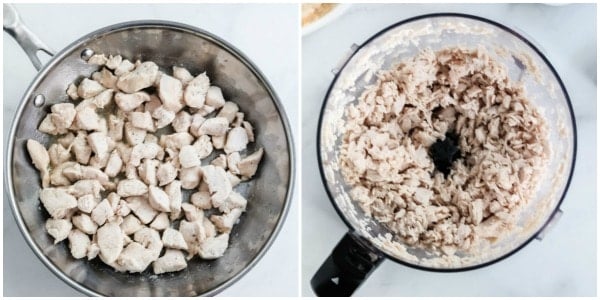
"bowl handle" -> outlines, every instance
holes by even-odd
[[[34,66],[38,71],[44,66],[37,55],[38,51],[42,51],[51,56],[54,56],[54,52],[34,34],[27,28],[21,20],[19,15],[15,8],[10,4],[3,4],[4,19],[3,22],[3,29],[14,38],[26,53]]]
[[[354,292],[372,272],[383,260],[383,254],[379,251],[373,248],[368,241],[352,232],[347,232],[334,249],[330,255],[311,279],[311,286],[317,296],[351,296]]]

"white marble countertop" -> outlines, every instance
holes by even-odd
[[[245,53],[261,70],[269,80],[281,99],[288,115],[295,139],[299,138],[297,133],[298,113],[298,73],[297,58],[299,54],[299,45],[297,36],[298,12],[297,5],[246,5],[242,4],[222,5],[178,5],[121,4],[117,5],[15,5],[27,26],[54,50],[60,50],[78,38],[101,27],[120,22],[141,19],[161,19],[181,22],[202,28],[223,38]],[[274,243],[259,263],[240,280],[224,291],[220,296],[294,296],[298,294],[298,230],[299,222],[298,209],[299,203],[298,194],[299,186],[296,186],[292,206],[282,229]],[[82,296],[53,275],[37,258],[29,248],[16,225],[5,193],[4,198],[3,228],[4,240],[4,296]],[[25,90],[37,73],[23,51],[9,35],[4,32],[4,89],[3,93],[4,113],[4,148],[6,144],[8,132],[17,106]],[[276,274],[271,271],[277,269]]]
[[[549,6],[537,4],[461,5],[436,4],[426,5],[391,4],[387,5],[369,5],[353,4],[341,17],[302,39],[302,161],[302,182],[303,188],[302,225],[302,291],[304,296],[313,295],[308,281],[347,230],[328,199],[319,176],[316,154],[316,128],[322,101],[333,76],[330,71],[354,43],[360,44],[377,32],[389,25],[410,17],[433,12],[463,12],[486,17],[519,29],[535,39],[542,47],[564,81],[573,103],[577,122],[579,141],[575,174],[562,208],[564,215],[542,242],[534,241],[518,253],[494,265],[473,271],[458,273],[434,273],[408,268],[390,261],[384,261],[357,292],[355,296],[590,296],[596,295],[596,122],[596,5]]]

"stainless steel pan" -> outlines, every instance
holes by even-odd
[[[6,151],[5,188],[10,196],[9,200],[17,223],[29,245],[42,262],[61,279],[78,290],[88,295],[127,296],[187,296],[216,294],[243,276],[265,253],[277,234],[288,211],[294,180],[294,160],[292,139],[287,118],[276,94],[258,68],[236,48],[216,36],[195,27],[166,21],[139,21],[122,23],[102,28],[79,39],[58,53],[43,67],[37,58],[36,53],[40,50],[52,55],[51,51],[22,24],[13,8],[4,5],[4,30],[12,34],[26,52],[39,72],[25,93],[13,121]],[[205,71],[216,85],[221,86],[227,99],[235,101],[251,123],[255,125],[256,141],[251,147],[265,147],[265,155],[254,180],[242,184],[241,191],[249,200],[248,209],[231,233],[230,246],[222,258],[211,261],[203,261],[196,258],[188,262],[188,268],[180,272],[156,276],[150,273],[134,274],[119,273],[97,260],[88,261],[72,259],[66,243],[54,244],[43,225],[48,216],[38,200],[40,179],[26,152],[25,141],[32,138],[48,146],[52,138],[36,130],[52,104],[67,101],[65,91],[69,83],[89,76],[97,67],[86,64],[84,58],[94,53],[119,54],[131,60],[150,60],[165,68],[175,65],[184,66],[193,74]]]

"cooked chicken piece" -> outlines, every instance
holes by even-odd
[[[193,222],[199,220],[201,221],[204,217],[204,212],[194,205],[186,202],[187,203],[182,203],[181,207],[185,215],[186,220]]]
[[[191,115],[189,130],[189,131],[192,135],[196,137],[200,137],[199,130],[202,124],[206,119],[200,114],[198,113],[194,113],[196,114]]]
[[[102,109],[106,106],[109,105],[113,98],[114,89],[106,89],[97,95],[92,99],[92,103],[98,108]]]
[[[200,241],[199,248],[199,256],[204,259],[215,259],[220,257],[224,255],[225,250],[227,249],[229,237],[229,233],[224,233],[215,237],[211,237],[204,240]]]
[[[108,116],[108,131],[107,136],[111,138],[112,140],[116,142],[122,140],[123,136],[123,133],[124,123],[123,119],[111,114],[111,115]]]
[[[121,229],[125,235],[130,235],[134,233],[143,227],[143,226],[139,219],[138,218],[131,214],[127,216],[126,216],[120,226]]]
[[[54,245],[62,241],[68,237],[70,232],[72,228],[72,223],[64,219],[60,219],[48,218],[45,224],[45,227],[48,234],[54,238]]]
[[[125,179],[118,182],[117,188],[117,193],[122,197],[140,196],[145,194],[148,192],[148,188],[142,181],[135,179]]]
[[[163,186],[170,183],[171,182],[177,177],[177,171],[174,166],[169,162],[165,162],[167,163],[160,164],[157,171],[156,176],[158,183],[159,186]]]
[[[190,114],[185,111],[179,111],[176,115],[175,119],[173,120],[171,125],[172,125],[175,132],[188,132],[189,129],[191,125],[192,116]]]
[[[216,117],[214,118],[210,118],[205,120],[202,124],[198,130],[198,135],[202,135],[206,134],[212,136],[223,136],[226,134],[228,127],[228,123],[226,118],[220,117]]]
[[[140,273],[147,269],[150,264],[153,261],[151,253],[141,244],[136,242],[132,242],[127,245],[118,258],[116,262],[124,268],[127,271],[131,273]]]
[[[87,61],[88,64],[99,65],[101,66],[106,64],[108,59],[106,57],[104,54],[95,54],[91,56]]]
[[[204,217],[204,219],[202,223],[204,229],[205,237],[204,236],[205,240],[207,238],[216,237],[217,233],[217,231],[215,225],[206,217]]]
[[[119,154],[124,164],[127,164],[130,160],[132,149],[132,147],[122,142],[117,142],[115,147]]]
[[[151,222],[158,213],[158,212],[151,207],[146,197],[128,197],[127,200],[129,206],[132,211],[139,219],[143,224],[147,224]]]
[[[168,214],[164,212],[161,212],[163,213],[158,214],[150,224],[149,227],[156,230],[160,231],[164,230],[170,226],[170,223]]]
[[[163,150],[158,144],[154,143],[142,143],[136,145],[133,147],[130,155],[129,164],[136,166],[140,165],[142,159],[153,159],[157,157]]]
[[[260,148],[259,150],[248,156],[242,159],[238,164],[238,168],[243,180],[247,180],[253,177],[257,170],[259,162],[262,158],[263,154],[263,148]]]
[[[162,236],[162,242],[164,246],[165,247],[174,249],[178,249],[187,250],[188,248],[186,242],[183,237],[183,235],[178,231],[174,229],[170,228],[166,228]]]
[[[183,169],[184,168],[189,168],[200,165],[200,160],[197,153],[195,148],[191,145],[186,145],[181,148],[181,149],[179,153],[179,161]]]
[[[96,180],[102,185],[110,183],[107,175],[100,170],[94,167],[88,166],[82,166],[77,163],[73,163],[63,168],[63,175],[72,182],[91,179]],[[86,188],[94,188],[96,185],[89,186],[90,183],[87,181],[79,183],[78,187],[86,184]]]
[[[130,94],[128,94],[117,92],[114,97],[115,102],[119,108],[123,111],[128,112],[132,111],[139,107],[143,103],[150,100],[150,96],[144,92],[137,92]]]
[[[224,233],[229,233],[234,225],[242,214],[242,209],[234,208],[229,212],[222,215],[211,215],[210,219],[216,226],[219,232]]]
[[[236,127],[241,127],[243,123],[244,119],[244,115],[245,116],[243,112],[237,112],[234,120],[231,125],[231,126],[235,128]]]
[[[145,183],[150,186],[156,186],[157,184],[157,168],[159,164],[159,160],[149,159],[144,159],[143,163],[138,167],[138,172],[139,176],[144,182]]]
[[[211,200],[210,193],[206,191],[200,191],[191,195],[190,202],[194,205],[198,207],[199,209],[208,210],[212,208],[212,204]]]
[[[170,200],[168,196],[163,190],[159,188],[154,186],[150,186],[149,189],[149,202],[151,206],[155,209],[159,211],[166,212],[170,212]]]
[[[239,174],[239,170],[237,166],[237,164],[241,161],[241,157],[239,153],[240,152],[232,152],[227,155],[227,165],[229,172],[231,172],[233,174]]]
[[[105,174],[110,177],[114,177],[120,172],[123,165],[123,162],[119,155],[118,150],[113,150],[109,157],[107,164],[104,170]]]
[[[100,192],[105,190],[99,181],[95,179],[83,179],[79,180],[69,187],[68,188],[68,192],[72,195],[76,197],[80,197],[87,194],[91,194],[96,197],[100,197]]]
[[[80,84],[79,84],[77,92],[79,96],[80,97],[84,99],[85,99],[91,98],[97,95],[105,89],[101,84],[94,80],[91,80],[87,78],[84,78]]]
[[[79,96],[77,92],[77,87],[74,83],[70,83],[66,91],[67,94],[71,100],[78,100],[79,98]]]
[[[97,243],[100,250],[100,255],[103,261],[109,263],[114,261],[118,258],[122,251],[124,246],[123,236],[124,234],[119,225],[112,223],[108,223],[98,228],[97,233]]]
[[[213,146],[211,140],[211,138],[207,135],[201,135],[192,145],[195,149],[199,159],[203,159],[209,156],[213,151]]]
[[[27,149],[30,156],[33,164],[41,173],[42,185],[44,188],[49,186],[50,180],[48,168],[49,167],[50,159],[49,155],[43,145],[36,141],[28,138],[27,143]]]
[[[238,151],[241,151],[245,149],[248,143],[248,138],[245,129],[239,127],[235,127],[228,132],[227,137],[226,143],[224,147],[224,150],[227,154]]]
[[[227,168],[227,157],[223,154],[221,154],[212,160],[210,164],[215,166],[218,167],[225,169]]]
[[[84,233],[77,229],[73,229],[68,235],[70,250],[72,256],[77,259],[81,258],[86,257],[87,253],[88,246],[90,245],[90,240],[88,236]]]
[[[97,199],[94,195],[90,194],[86,195],[84,195],[78,198],[77,201],[77,208],[81,211],[87,213],[91,213],[93,210],[97,205],[99,201]]]
[[[183,83],[184,85],[188,83],[195,78],[190,74],[188,70],[182,67],[173,66],[173,77],[174,77]]]
[[[201,167],[198,165],[193,167],[185,168],[180,169],[179,175],[179,179],[181,183],[181,187],[185,189],[193,189],[197,187],[200,182],[202,174],[202,172]]]
[[[154,125],[154,123],[150,113],[148,112],[131,112],[130,115],[130,121],[133,126],[137,128],[143,129],[147,131],[154,132],[156,129]]]
[[[115,192],[111,192],[106,198],[108,201],[112,210],[115,211],[121,200],[120,196],[116,193]]]
[[[101,225],[105,224],[108,219],[114,215],[114,212],[107,199],[105,199],[98,203],[92,211],[91,214],[91,218],[96,224]]]
[[[167,249],[164,255],[156,260],[153,264],[153,270],[154,274],[160,274],[170,272],[174,272],[179,271],[185,269],[187,265],[183,252],[179,250]]]
[[[232,210],[237,208],[242,210],[244,212],[247,204],[247,200],[240,194],[234,191],[232,191],[229,195],[229,196],[226,200],[222,202],[220,206],[214,206],[217,208],[222,212],[226,213]]]
[[[253,131],[253,127],[252,126],[249,122],[245,121],[242,123],[242,127],[246,130],[246,133],[248,137],[249,142],[254,142],[255,140]]]
[[[93,151],[99,159],[103,159],[109,155],[109,142],[105,132],[94,132],[89,134],[87,138],[88,142]]]
[[[227,176],[232,186],[232,188],[238,185],[241,181],[241,179],[237,176],[228,171],[227,172]]]
[[[66,190],[57,188],[45,188],[40,191],[40,199],[42,203],[48,212],[53,218],[58,219],[64,218],[68,213],[70,209],[77,206],[77,202],[76,198],[69,194]]]
[[[221,108],[225,104],[225,100],[223,96],[222,91],[218,86],[210,86],[207,91],[205,104],[214,108],[217,109]]]
[[[160,143],[159,143],[162,147],[171,149],[176,150],[180,150],[183,146],[191,144],[194,140],[193,136],[186,132],[176,133],[168,135],[162,135],[160,138]]]
[[[77,112],[74,105],[71,103],[60,103],[52,105],[51,110],[51,114],[50,114],[52,122],[56,128],[58,133],[62,134],[67,133],[68,129],[72,124],[75,119]]]
[[[67,161],[52,169],[50,173],[50,184],[54,186],[67,186],[71,184],[71,182],[64,176],[63,171],[66,168],[77,163],[73,162]]]
[[[163,104],[164,108],[168,110],[173,112],[177,112],[181,110],[185,105],[182,101],[183,93],[183,89],[181,81],[165,74],[162,74],[159,81],[158,88],[158,94]]]
[[[139,176],[137,171],[137,167],[131,164],[127,164],[124,170],[126,179],[132,179],[141,180]]]
[[[143,143],[144,140],[147,133],[144,129],[135,128],[130,122],[126,122],[124,126],[124,128],[125,138],[128,143],[132,145],[137,145]]]
[[[87,252],[87,257],[88,261],[93,259],[97,257],[100,251],[98,244],[92,241],[88,247]]]
[[[178,230],[181,234],[183,238],[186,243],[188,255],[187,258],[188,260],[198,253],[199,247],[199,241],[205,237],[204,228],[200,222],[190,222],[183,220],[179,223],[179,228]]]
[[[231,192],[232,188],[224,169],[210,165],[202,167],[203,176],[203,180],[207,183],[211,195],[213,206],[220,207],[227,198]]]
[[[71,145],[71,149],[75,155],[77,162],[84,164],[88,163],[92,152],[92,148],[88,145],[87,140],[87,134],[81,130],[77,135],[73,141]]]
[[[210,86],[210,81],[206,73],[202,73],[197,76],[192,80],[188,84],[185,90],[184,97],[185,104],[193,108],[202,108],[205,102],[206,95]]]
[[[226,136],[224,135],[222,136],[214,136],[211,138],[212,144],[214,149],[218,149],[219,150],[223,149],[225,144],[225,140]]]
[[[134,241],[138,242],[148,250],[152,258],[152,260],[156,260],[159,256],[163,246],[159,233],[155,230],[147,227],[143,227],[143,228],[135,232],[134,237]]]
[[[129,207],[127,202],[123,200],[119,200],[117,207],[114,209],[115,213],[115,215],[122,217],[126,217],[127,216],[131,213],[131,209]]]
[[[114,74],[121,77],[122,78],[126,75],[131,74],[135,67],[135,65],[128,60],[124,59],[119,63],[118,67],[114,69]],[[117,84],[118,88],[122,90],[130,93],[134,91],[128,91],[131,89],[128,87],[122,87]],[[131,76],[127,78],[128,80],[123,82],[128,82],[129,81]],[[124,86],[126,85],[124,84],[120,84]]]
[[[199,114],[204,117],[211,113],[215,111],[215,108],[211,106],[205,105],[198,109],[197,109],[196,113]]]
[[[56,167],[67,161],[69,161],[71,157],[70,150],[63,147],[60,143],[56,143],[51,145],[48,150],[49,157],[51,166]]]
[[[115,56],[109,55],[109,56],[106,63],[106,67],[113,70],[119,67],[122,61],[122,59],[121,55],[117,55]]]
[[[232,123],[235,117],[236,117],[236,113],[240,110],[237,104],[233,102],[227,100],[217,115],[217,117],[221,117],[227,119],[228,124]]]
[[[81,215],[73,216],[71,220],[73,225],[81,231],[87,234],[91,235],[95,234],[98,227],[98,225],[91,219],[89,215],[85,214],[79,214]]]
[[[182,196],[182,192],[181,190],[182,186],[180,181],[175,180],[165,186],[164,190],[168,196],[170,200],[170,208],[171,212],[170,216],[171,220],[175,220],[175,219],[179,218],[181,210]]]
[[[76,128],[81,130],[92,131],[99,130],[101,127],[101,123],[100,118],[93,108],[85,107],[77,112],[75,120],[72,124],[77,126]]]
[[[110,89],[114,91],[116,88],[116,83],[118,79],[118,77],[113,74],[112,73],[112,72],[105,68],[102,69],[102,70],[98,72],[94,72],[92,75],[92,79],[98,82],[104,87],[108,89]]]
[[[159,129],[167,126],[172,123],[172,122],[175,118],[175,113],[166,109],[164,106],[160,106],[152,113],[152,117],[157,120],[155,126]]]
[[[58,131],[55,125],[53,124],[52,120],[52,116],[53,115],[50,114],[46,115],[42,122],[40,124],[38,128],[39,131],[45,133],[52,135],[57,135]]]

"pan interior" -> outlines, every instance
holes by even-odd
[[[291,159],[290,138],[282,112],[275,95],[258,71],[234,49],[206,32],[173,24],[134,23],[104,28],[77,41],[57,55],[38,76],[24,97],[21,110],[14,123],[11,175],[14,205],[24,224],[23,230],[30,236],[34,250],[49,262],[49,267],[64,279],[86,293],[112,296],[189,296],[214,294],[239,277],[259,258],[272,239],[285,215],[291,177]],[[79,56],[86,47],[97,53],[120,55],[130,60],[154,61],[169,75],[173,65],[186,67],[193,75],[206,72],[213,84],[220,86],[226,99],[237,103],[245,116],[255,127],[256,142],[248,146],[248,154],[264,146],[265,154],[254,179],[235,188],[249,200],[247,210],[231,233],[230,244],[224,256],[216,260],[201,260],[197,257],[188,262],[188,267],[182,272],[153,275],[150,268],[143,274],[129,274],[116,272],[97,259],[90,261],[72,259],[65,241],[55,246],[51,237],[45,232],[44,225],[48,216],[38,200],[38,187],[41,181],[26,152],[26,139],[35,139],[48,147],[52,137],[41,133],[36,129],[52,104],[68,101],[65,92],[69,84],[90,76],[99,67],[86,64]],[[39,94],[45,95],[46,104],[40,108],[33,106],[33,98]],[[203,160],[203,164],[208,164],[210,160]]]
[[[395,261],[416,267],[434,270],[463,270],[488,264],[510,255],[535,237],[547,222],[560,203],[566,190],[573,166],[575,143],[574,125],[569,100],[560,80],[548,62],[525,40],[503,28],[488,21],[470,17],[450,15],[423,17],[389,27],[364,44],[347,62],[330,87],[322,112],[319,136],[319,150],[322,172],[327,189],[338,212],[350,227]],[[549,140],[552,151],[547,171],[542,177],[540,186],[535,198],[530,200],[517,215],[517,227],[495,241],[486,242],[472,253],[458,252],[454,255],[448,256],[408,245],[375,220],[366,216],[350,195],[351,187],[346,184],[339,168],[340,146],[344,133],[345,107],[351,103],[355,103],[366,86],[376,83],[376,71],[390,69],[403,60],[413,57],[422,49],[430,48],[434,51],[453,46],[471,48],[484,47],[491,56],[506,66],[511,79],[516,82],[520,80],[525,86],[528,96],[548,122],[550,135]],[[513,57],[527,57],[532,68],[523,70],[523,65]]]

